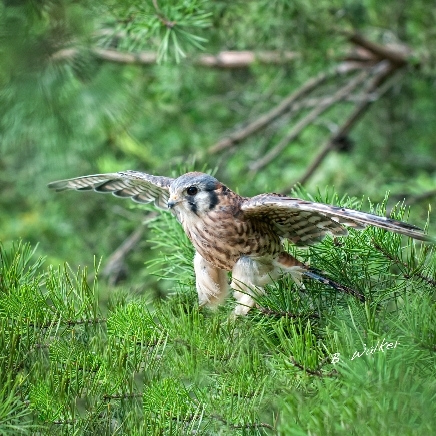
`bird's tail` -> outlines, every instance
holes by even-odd
[[[357,291],[344,285],[342,285],[322,275],[323,273],[315,269],[307,267],[303,274],[307,276],[324,284],[328,285],[337,290],[348,294],[353,296],[363,302],[365,302],[365,296]]]
[[[320,282],[330,286],[335,289],[353,296],[363,302],[365,301],[364,295],[346,286],[340,284],[324,276],[324,273],[301,262],[293,256],[283,250],[274,261],[275,265],[284,271],[291,274],[294,280],[299,284],[301,283],[302,275],[304,275]]]

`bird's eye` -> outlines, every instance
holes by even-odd
[[[187,191],[187,194],[191,196],[196,195],[198,191],[197,187],[191,186],[192,187],[188,187],[186,193]]]

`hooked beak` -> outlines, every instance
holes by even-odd
[[[175,195],[171,195],[167,203],[168,208],[171,209],[179,203],[181,202],[181,199],[179,198]]]

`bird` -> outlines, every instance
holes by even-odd
[[[199,172],[189,172],[176,178],[152,175],[136,171],[129,170],[114,173],[90,175],[52,182],[47,186],[56,191],[72,190],[111,193],[117,197],[129,198],[138,203],[153,203],[156,207],[171,212],[180,223],[195,249],[193,262],[199,306],[216,307],[224,302],[231,287],[236,302],[234,316],[246,315],[256,303],[256,297],[265,293],[265,287],[283,274],[289,274],[296,283],[301,285],[303,276],[307,276],[364,301],[365,297],[362,293],[335,282],[290,254],[284,249],[284,242],[288,241],[299,247],[305,247],[321,242],[329,233],[335,237],[346,236],[348,227],[360,230],[370,225],[426,242],[434,242],[421,228],[393,219],[342,207],[305,200],[275,193],[265,193],[251,197],[242,197],[211,175]],[[232,273],[229,287],[228,272]]]

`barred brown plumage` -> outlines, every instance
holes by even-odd
[[[284,250],[281,240],[287,240],[299,246],[306,246],[319,242],[329,233],[335,236],[347,236],[346,226],[361,229],[371,225],[402,234],[422,241],[435,242],[419,228],[397,220],[353,210],[276,194],[263,194],[250,198],[241,197],[210,175],[194,172],[185,174],[175,179],[151,175],[134,171],[123,172],[87,176],[50,183],[49,187],[58,191],[70,189],[108,193],[124,198],[128,197],[137,202],[144,203],[154,202],[157,207],[169,210],[177,217],[196,250],[194,261],[197,290],[200,304],[213,305],[220,304],[228,293],[227,271],[232,271],[231,287],[239,304],[235,307],[235,314],[246,314],[255,303],[254,294],[264,292],[265,285],[276,279],[283,273],[289,273],[297,283],[301,282],[303,274],[363,300],[363,294],[326,278],[314,269],[300,262]]]

